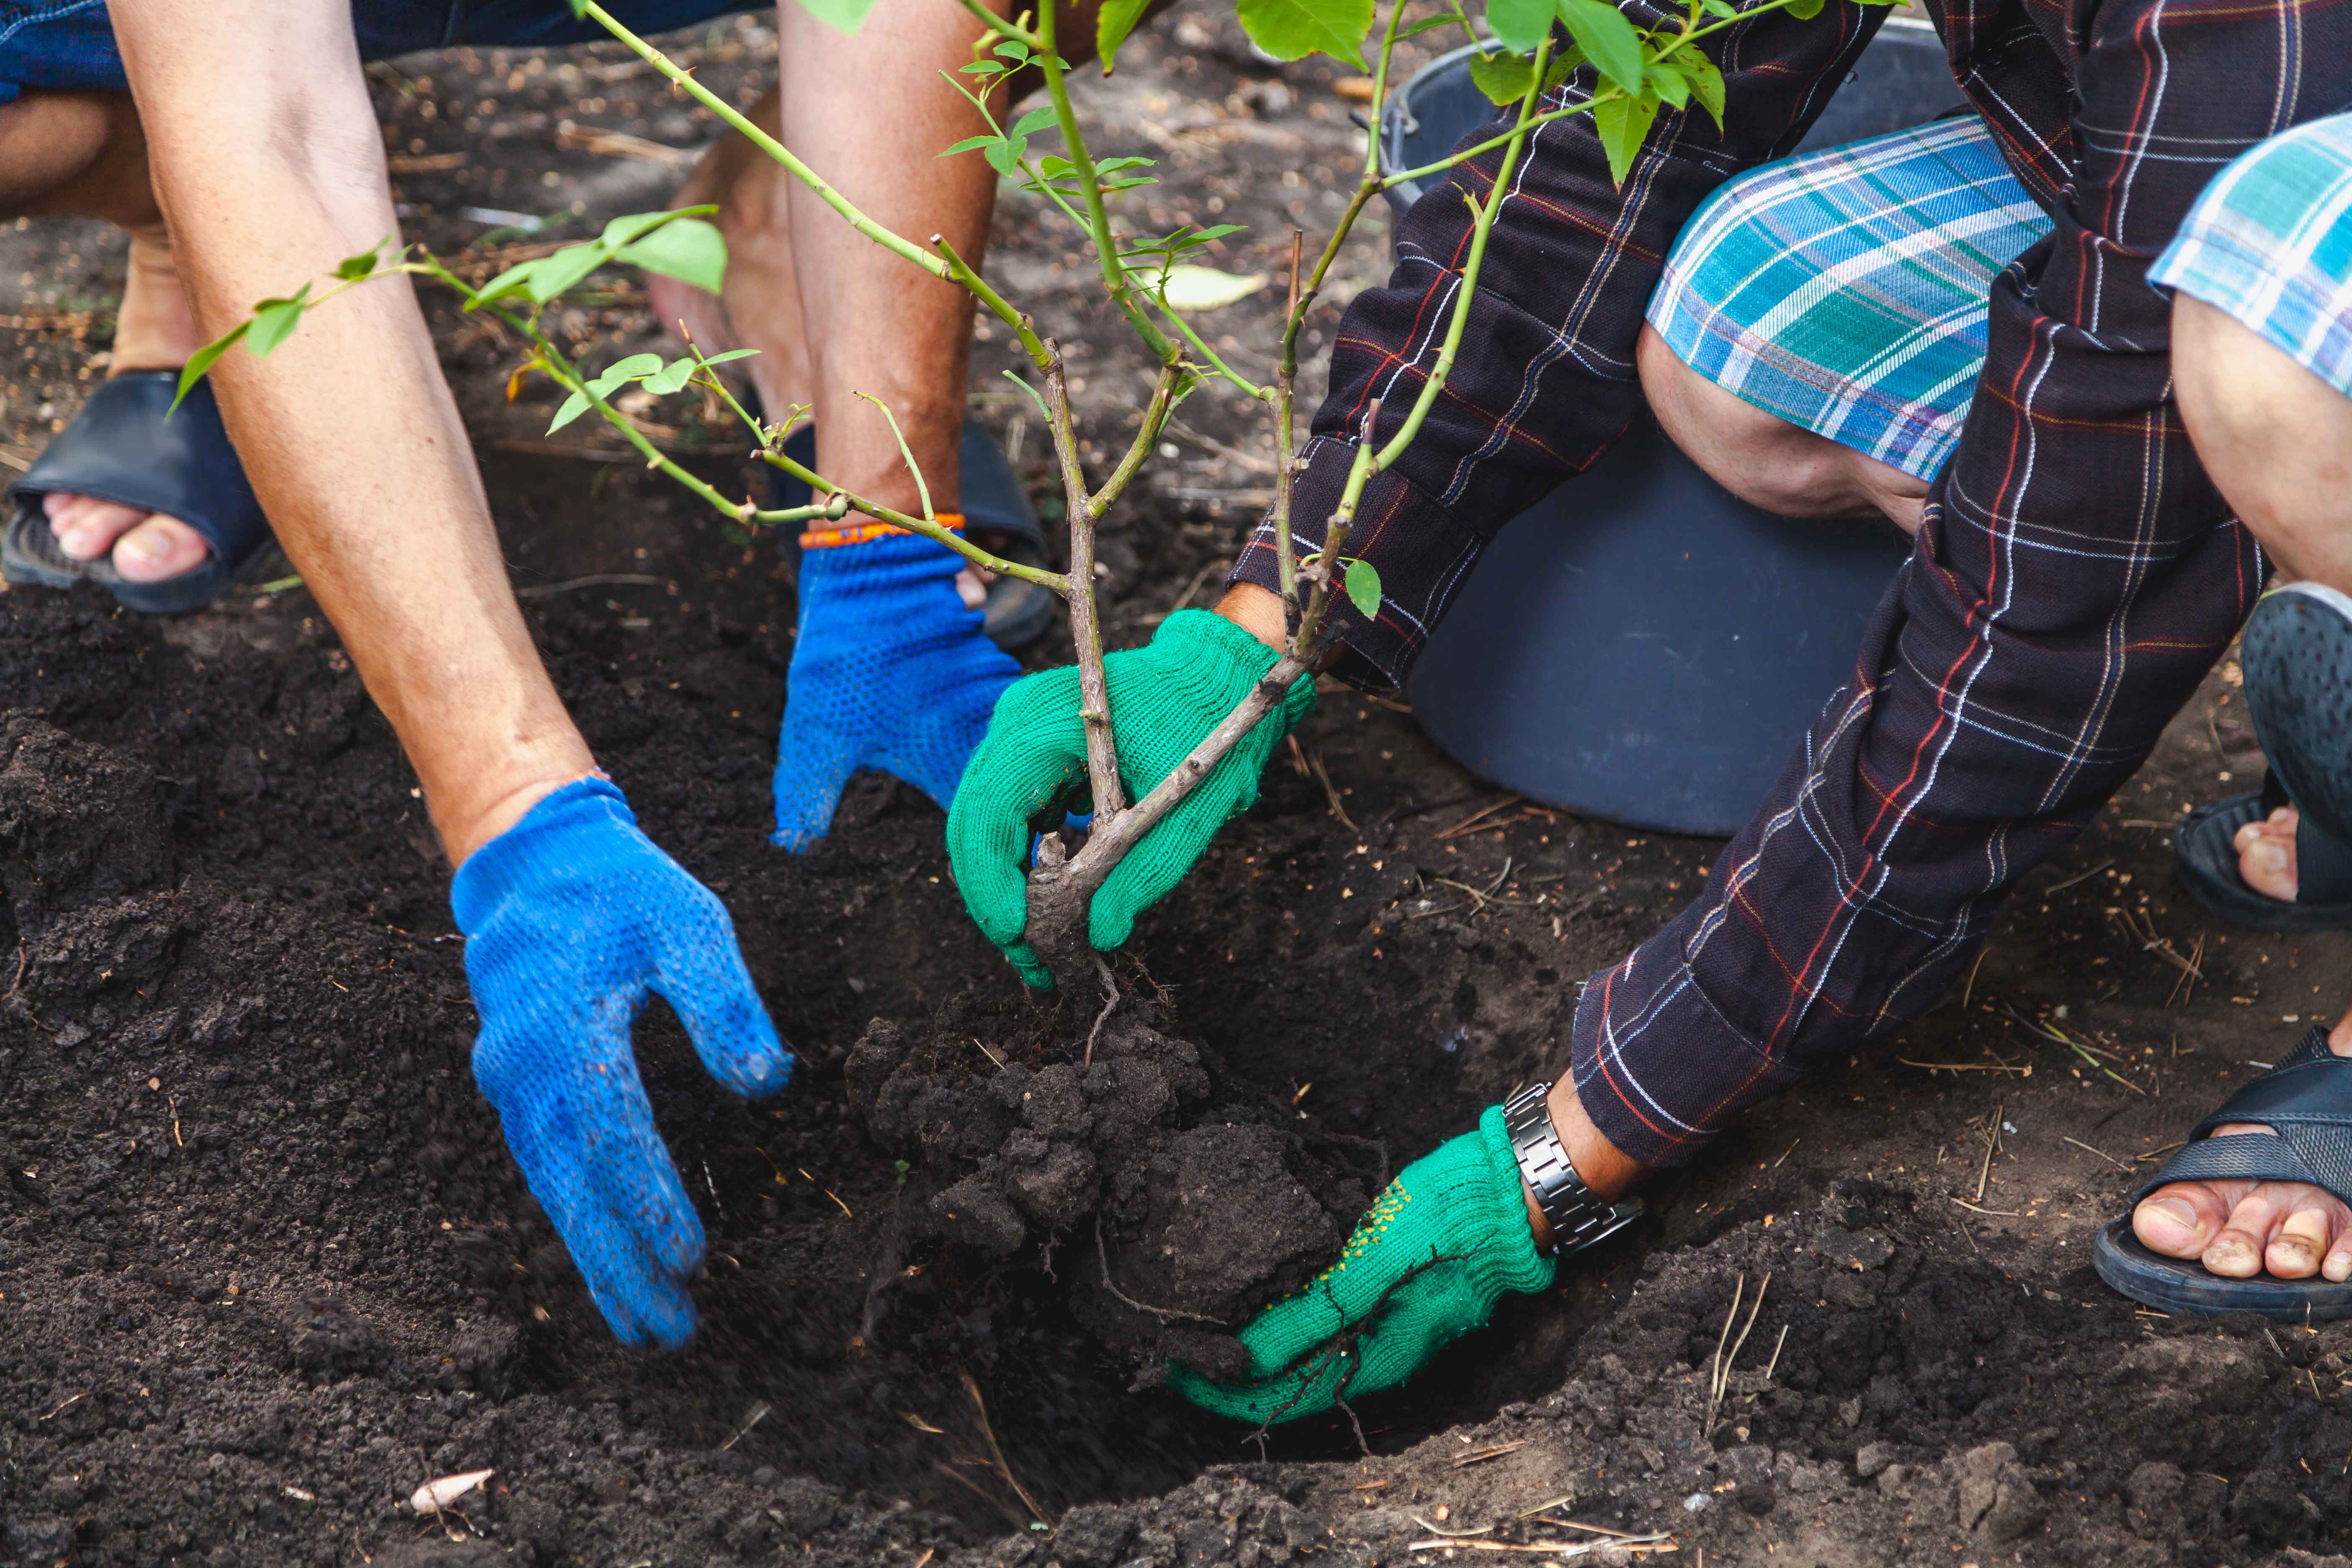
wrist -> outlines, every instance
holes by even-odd
[[[1580,1181],[1593,1197],[1612,1204],[1624,1195],[1644,1173],[1643,1169],[1612,1145],[1587,1116],[1572,1083],[1564,1078],[1552,1085],[1544,1103],[1554,1131]],[[1558,1244],[1559,1238],[1523,1174],[1520,1188],[1528,1226],[1537,1247],[1549,1255]]]
[[[509,830],[550,794],[585,778],[604,776],[576,733],[570,747],[555,748],[551,755],[522,760],[495,781],[448,791],[449,800],[428,782],[425,791],[431,814],[453,870],[462,866],[478,847]]]
[[[1281,595],[1252,583],[1237,583],[1231,587],[1214,607],[1215,613],[1244,629],[1278,656],[1286,651],[1287,637],[1286,614]]]

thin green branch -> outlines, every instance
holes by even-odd
[[[1162,365],[1136,436],[1106,483],[1088,499],[1088,510],[1098,519],[1115,503],[1144,463],[1160,436],[1181,384],[1189,378],[1181,363]]]
[[[1189,344],[1205,359],[1210,369],[1254,399],[1264,400],[1269,395],[1266,389],[1251,382],[1232,369],[1182,315],[1166,305],[1164,299],[1154,296],[1152,304],[1174,325]]]
[[[951,277],[971,290],[987,308],[1015,332],[1026,352],[1041,371],[1046,367],[1050,358],[1031,318],[1014,307],[964,260],[944,236],[933,235],[930,241],[946,259]]]
[[[890,428],[905,466],[915,479],[923,519],[936,523],[936,516],[927,481],[890,408],[880,399],[861,391],[854,391],[854,395],[874,405],[882,414]]]
[[[1043,586],[1066,599],[1069,595],[1069,581],[1064,574],[1001,558],[965,539],[959,531],[949,529],[930,519],[904,513],[851,491],[840,489],[812,470],[774,450],[761,452],[761,458],[818,490],[846,498],[845,510],[854,510],[945,545],[974,565],[994,574],[1013,577]]]
[[[584,0],[583,14],[601,25],[625,45],[798,178],[862,235],[938,277],[947,279],[952,276],[943,261],[870,218],[782,144],[669,59],[663,52],[644,41],[593,0]]]

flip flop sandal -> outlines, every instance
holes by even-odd
[[[2260,790],[2229,797],[2200,808],[2183,820],[2175,838],[2175,865],[2179,879],[2199,904],[2238,925],[2264,931],[2298,932],[2352,928],[2352,846],[2319,828],[2312,813],[2297,807],[2297,899],[2290,903],[2262,894],[2243,882],[2234,837],[2244,825],[2265,820],[2279,807],[2297,805],[2273,772]]]
[[[2247,703],[2270,765],[2263,790],[2211,804],[2186,818],[2176,837],[2176,868],[2191,896],[2213,912],[2252,929],[2286,932],[2352,928],[2352,599],[2321,584],[2295,583],[2264,596],[2248,621],[2241,651]],[[2297,808],[2297,900],[2291,904],[2265,897],[2244,884],[2233,840],[2238,830],[2284,805]]]
[[[1043,568],[1046,563],[1045,534],[1037,515],[1001,449],[983,426],[967,422],[961,438],[961,506],[969,533],[995,535],[994,552],[1008,561]],[[1052,591],[1017,578],[1001,575],[988,589],[983,630],[1006,652],[1018,652],[1037,641],[1052,623],[1054,601]],[[780,468],[767,469],[767,501],[775,510],[809,505],[813,498],[808,486]],[[782,451],[803,467],[814,468],[816,449],[814,426],[803,426],[785,440]],[[798,556],[797,535],[786,535],[784,549],[796,570]]]
[[[103,584],[125,607],[143,614],[173,616],[203,608],[222,595],[272,540],[269,528],[226,434],[209,382],[199,381],[167,420],[181,374],[176,370],[131,371],[98,384],[75,419],[8,490],[9,518],[0,539],[0,573],[9,584],[63,588],[80,581]],[[107,558],[76,561],[59,550],[40,500],[51,491],[85,495],[178,518],[203,537],[211,552],[204,564],[163,582],[134,583],[123,579]]]
[[[2183,1181],[2252,1180],[2308,1183],[2340,1197],[2352,1198],[2352,1060],[2329,1052],[2326,1026],[2318,1026],[2279,1064],[2244,1086],[2195,1127],[2188,1142],[2133,1194],[2133,1207],[2163,1185]],[[2162,1310],[2197,1315],[2247,1311],[2294,1322],[2352,1317],[2352,1282],[2281,1279],[2266,1275],[2239,1280],[2210,1274],[2198,1260],[2168,1258],[2147,1248],[2134,1236],[2128,1213],[2105,1226],[2094,1241],[2094,1263],[2102,1279],[2122,1294]],[[2266,1123],[2274,1132],[2208,1137],[2213,1127],[2231,1122]]]

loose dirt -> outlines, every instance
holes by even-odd
[[[2352,1331],[2158,1319],[2101,1289],[2088,1239],[2196,1115],[2347,998],[2352,940],[2256,938],[2206,919],[2168,881],[2169,823],[2260,770],[2227,666],[2078,844],[2031,878],[1964,987],[1880,1049],[1751,1114],[1634,1229],[1362,1411],[1370,1456],[1341,1419],[1299,1423],[1259,1447],[1145,1383],[1171,1333],[1225,1325],[1312,1268],[1365,1193],[1516,1085],[1552,1071],[1578,981],[1665,920],[1708,876],[1716,848],[1516,804],[1440,757],[1395,703],[1334,689],[1187,885],[1141,921],[1091,1065],[1034,1012],[959,907],[931,805],[885,779],[861,779],[818,852],[797,859],[766,848],[767,776],[790,649],[790,585],[768,544],[741,540],[598,443],[549,444],[542,391],[502,402],[513,351],[443,310],[436,324],[533,630],[568,701],[654,836],[729,901],[754,976],[805,1068],[772,1104],[719,1092],[659,1007],[637,1031],[656,1116],[710,1234],[697,1345],[677,1357],[616,1350],[513,1170],[467,1068],[474,1017],[416,784],[315,606],[299,592],[239,596],[204,616],[142,622],[96,592],[0,595],[0,1563],[850,1563],[935,1568],[1458,1562],[1539,1541],[1591,1542],[1605,1563],[1663,1533],[1690,1564],[2343,1563],[2352,1545]],[[677,165],[590,150],[580,125],[689,146],[708,127],[611,52],[424,57],[374,72],[414,233],[452,251],[484,233],[464,205],[610,213],[658,205]],[[1318,231],[1356,154],[1333,67],[1263,68],[1210,17],[1178,14],[1087,103],[1109,148],[1163,158],[1162,211],[1252,226],[1220,266],[1267,269],[1294,216]],[[1188,405],[1178,453],[1106,543],[1114,643],[1206,596],[1258,498],[1265,444],[1236,400]],[[0,232],[13,328],[0,458],[29,455],[79,404],[121,253],[90,227]],[[1083,353],[1106,450],[1144,381],[1097,314],[1075,252],[1008,196],[993,265]],[[625,284],[576,308],[564,329],[593,358],[649,345],[640,297]],[[708,80],[747,100],[773,46],[758,26],[685,39]],[[750,479],[712,426],[666,412],[665,435],[730,489]],[[989,361],[974,379],[983,415],[1033,471],[1039,445]],[[406,1506],[425,1479],[488,1467],[495,1475],[437,1521]],[[1225,347],[1264,341],[1265,296],[1229,308]],[[1343,259],[1341,297],[1381,265],[1377,228]]]

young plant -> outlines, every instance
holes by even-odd
[[[701,208],[615,218],[600,237],[525,262],[477,287],[424,252],[373,250],[344,261],[328,289],[262,302],[251,319],[189,361],[183,389],[240,338],[256,355],[270,353],[309,311],[356,283],[398,274],[430,278],[515,333],[530,350],[509,385],[537,371],[570,393],[551,429],[593,410],[659,469],[738,523],[754,527],[860,513],[938,541],[982,569],[1040,584],[1066,601],[1077,667],[1094,822],[1075,856],[1049,833],[1029,881],[1027,939],[1064,989],[1085,994],[1108,980],[1086,942],[1089,902],[1115,866],[1322,659],[1332,594],[1344,592],[1363,616],[1376,615],[1382,592],[1376,569],[1345,550],[1365,482],[1407,450],[1446,383],[1462,342],[1494,223],[1529,136],[1548,122],[1588,112],[1621,184],[1660,109],[1696,106],[1722,121],[1724,79],[1698,45],[1738,22],[1777,9],[1810,18],[1824,0],[1689,0],[1685,13],[1655,29],[1641,29],[1604,0],[1486,0],[1483,40],[1459,0],[1407,26],[1407,0],[1393,0],[1379,26],[1374,0],[1235,0],[1238,21],[1258,47],[1285,61],[1319,51],[1360,67],[1371,48],[1371,124],[1381,125],[1397,44],[1428,30],[1457,28],[1486,51],[1470,66],[1478,87],[1510,116],[1493,135],[1415,169],[1381,170],[1377,131],[1369,136],[1354,194],[1310,266],[1304,266],[1304,235],[1292,232],[1287,302],[1272,382],[1254,384],[1214,351],[1171,298],[1171,283],[1235,226],[1184,226],[1153,237],[1130,231],[1115,210],[1122,194],[1155,183],[1152,159],[1093,156],[1077,119],[1052,6],[1008,18],[963,0],[982,30],[958,87],[989,127],[945,153],[980,153],[1001,177],[1047,204],[1076,231],[1099,272],[1107,297],[1160,370],[1138,431],[1098,485],[1085,471],[1062,349],[936,234],[922,246],[876,223],[779,142],[591,0],[570,0],[576,15],[592,19],[806,185],[857,232],[909,264],[963,287],[1017,337],[1040,383],[1012,377],[1038,403],[1058,466],[1069,532],[1068,570],[1060,574],[1003,560],[937,523],[918,470],[922,516],[909,515],[830,483],[781,450],[805,407],[771,424],[747,413],[713,368],[734,354],[634,355],[590,378],[556,350],[541,322],[545,307],[609,263],[632,264],[718,291],[725,247]],[[1154,455],[1169,416],[1206,379],[1220,377],[1265,407],[1278,458],[1272,521],[1289,637],[1278,662],[1168,776],[1134,802],[1127,798],[1114,738],[1095,588],[1096,531]],[[1430,178],[1498,148],[1503,157],[1483,197],[1463,191],[1474,225],[1440,351],[1412,405],[1384,443],[1375,440],[1380,403],[1368,408],[1349,473],[1319,550],[1302,554],[1292,544],[1293,419],[1299,332],[1365,205],[1392,186]],[[697,387],[716,395],[751,431],[757,457],[807,483],[824,502],[775,511],[730,500],[662,454],[606,397],[633,382],[658,396]],[[1096,45],[1106,74],[1144,12],[1147,0],[1110,0],[1098,15]],[[1047,100],[1005,125],[992,102],[1003,82],[1025,68],[1040,74]],[[872,0],[803,0],[822,19],[854,27]]]

